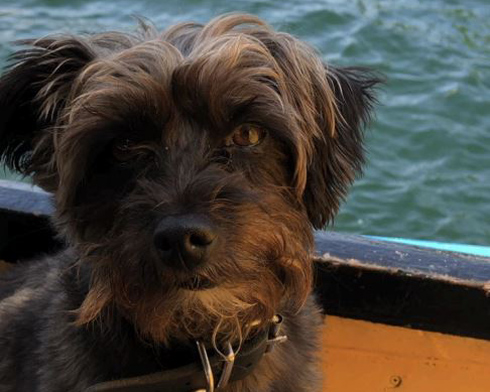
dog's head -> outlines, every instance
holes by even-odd
[[[55,194],[56,208],[55,225],[92,271],[90,289],[77,314],[79,325],[101,318],[107,308],[117,308],[144,335],[162,343],[172,338],[196,338],[212,332],[221,338],[236,339],[254,325],[267,322],[278,310],[294,311],[300,307],[311,289],[312,228],[320,228],[333,218],[350,185],[363,164],[363,129],[373,102],[372,88],[379,80],[366,70],[326,67],[311,48],[289,35],[275,32],[257,18],[249,15],[226,15],[204,25],[180,24],[160,33],[144,23],[137,34],[110,33],[81,37],[64,36],[21,42],[29,48],[14,54],[12,65],[0,80],[0,151],[7,166],[33,178],[34,183]]]

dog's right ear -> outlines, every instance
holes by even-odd
[[[55,192],[58,181],[54,151],[53,130],[68,99],[74,80],[81,71],[95,56],[87,43],[74,37],[63,37],[19,41],[18,44],[29,47],[13,54],[10,58],[10,65],[5,73],[0,79],[0,162],[4,163],[7,167],[24,175],[32,175],[34,183],[48,191]]]

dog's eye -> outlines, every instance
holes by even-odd
[[[125,139],[115,140],[112,144],[111,148],[112,150],[112,154],[115,159],[120,162],[127,162],[132,160],[138,157],[142,153],[141,148],[139,148],[133,140],[126,138]]]
[[[226,145],[228,146],[235,145],[241,147],[248,147],[255,146],[261,143],[264,138],[266,134],[265,130],[253,125],[246,124],[240,126],[235,129],[232,135],[228,139]]]

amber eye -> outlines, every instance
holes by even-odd
[[[242,147],[248,147],[255,146],[261,143],[267,133],[262,129],[256,126],[245,124],[247,125],[242,125],[236,128],[234,132],[228,140],[226,145],[234,145]]]

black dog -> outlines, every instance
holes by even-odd
[[[252,391],[257,392],[320,391],[317,351],[321,317],[312,297],[312,231],[332,219],[363,162],[362,127],[369,117],[377,76],[362,69],[325,67],[311,48],[287,34],[275,32],[256,17],[247,15],[226,15],[203,25],[189,23],[176,25],[161,33],[143,22],[137,34],[109,33],[81,37],[61,36],[20,42],[28,48],[14,54],[12,64],[0,80],[0,152],[6,166],[32,177],[34,183],[54,194],[56,211],[52,221],[67,246],[62,253],[18,266],[0,280],[0,388],[1,392],[132,391]]]

